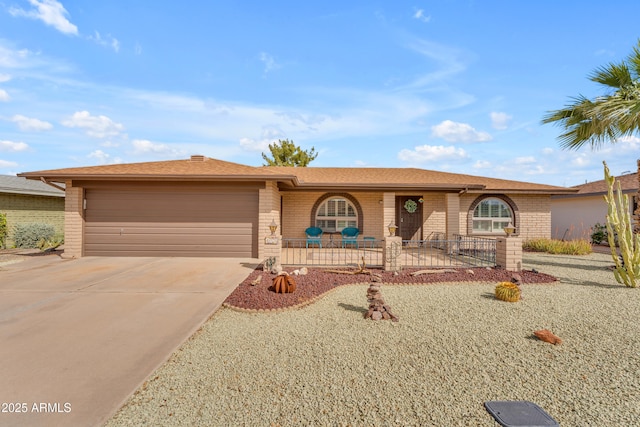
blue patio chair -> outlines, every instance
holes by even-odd
[[[324,232],[321,228],[317,227],[310,227],[305,230],[306,238],[306,248],[308,248],[310,244],[315,244],[322,248],[322,236]]]
[[[342,230],[341,234],[342,238],[342,247],[344,248],[349,244],[353,245],[357,248],[359,248],[358,241],[357,243],[357,238],[360,232],[358,228],[352,227],[347,227]]]

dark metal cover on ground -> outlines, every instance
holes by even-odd
[[[508,427],[559,427],[559,423],[541,408],[534,403],[526,401],[489,401],[484,404],[487,410],[501,426]]]

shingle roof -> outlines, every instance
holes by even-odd
[[[69,179],[113,180],[115,179],[150,180],[277,180],[283,189],[338,189],[397,190],[406,189],[495,192],[502,191],[549,194],[575,193],[576,189],[539,184],[412,168],[331,168],[309,167],[255,167],[193,155],[190,160],[179,160],[58,169],[23,173],[18,175],[33,179],[44,177],[49,180],[62,181]]]
[[[65,193],[55,188],[40,181],[28,180],[24,178],[15,176],[0,175],[0,193],[22,194],[27,195],[52,196],[55,197],[64,197]]]
[[[221,178],[232,177],[268,177],[274,173],[265,169],[199,156],[192,156],[193,159],[136,163],[116,164],[97,166],[57,169],[22,173],[18,175],[30,178],[42,176],[53,179],[108,178],[148,178],[152,177],[181,178],[217,177]]]
[[[304,168],[294,168],[294,172],[298,178],[300,187],[322,187],[339,186],[350,187],[357,186],[380,187],[398,187],[458,189],[476,190],[489,191],[514,191],[556,193],[574,193],[574,190],[563,187],[469,175],[412,168],[323,168],[308,167]],[[267,169],[282,172],[293,168],[279,167],[264,167]]]
[[[608,190],[605,180],[602,180],[596,181],[575,186],[571,188],[578,189],[577,195],[598,194],[605,194]],[[621,188],[624,192],[630,192],[637,191],[639,186],[638,178],[638,174],[634,172],[615,177],[616,181],[620,182]]]

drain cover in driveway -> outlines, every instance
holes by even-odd
[[[508,427],[559,427],[559,424],[552,417],[536,404],[526,401],[489,401],[484,404],[487,410],[501,426]]]

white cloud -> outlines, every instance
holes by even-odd
[[[36,9],[27,10],[11,7],[8,12],[13,16],[21,16],[39,20],[65,34],[77,35],[78,31],[77,26],[71,23],[67,18],[68,13],[62,4],[55,0],[27,0]]]
[[[102,147],[109,148],[115,148],[120,146],[120,143],[111,141],[112,140],[107,140],[100,144]]]
[[[513,179],[522,181],[522,176],[527,175],[544,175],[550,173],[543,166],[537,163],[526,162],[522,164],[519,164],[517,168],[513,168],[514,161],[507,161],[495,166],[490,171],[496,176],[500,176],[506,179]]]
[[[26,49],[17,50],[5,45],[1,39],[0,41],[0,67],[10,69],[14,69],[36,67],[40,64],[37,58],[38,54]],[[12,77],[4,73],[3,75],[6,79],[8,77],[7,81]],[[51,64],[46,64],[50,66]]]
[[[134,47],[134,53],[137,55],[141,55],[143,51],[141,44],[138,42],[137,41]]]
[[[462,142],[466,143],[490,141],[492,139],[491,135],[485,132],[478,131],[468,124],[454,122],[450,120],[446,120],[432,127],[432,136],[444,139],[449,142]]]
[[[492,163],[488,161],[482,160],[478,160],[473,166],[474,169],[489,169],[493,167]]]
[[[11,80],[11,75],[7,74],[4,74],[0,73],[0,83],[6,82]]]
[[[535,157],[531,156],[526,156],[522,157],[517,157],[514,161],[515,164],[520,165],[531,164],[536,162],[536,161]]]
[[[278,64],[272,56],[264,52],[260,52],[260,59],[264,64],[264,73],[265,75],[271,71],[281,68],[281,65]]]
[[[431,161],[452,160],[458,160],[468,157],[468,156],[464,149],[452,147],[423,145],[414,148],[414,150],[404,149],[398,153],[398,159],[410,163],[422,163]]]
[[[418,9],[414,14],[413,16],[414,18],[426,23],[430,22],[431,20],[431,16],[429,15],[425,15],[424,10],[422,9]]]
[[[28,149],[28,145],[26,143],[22,142],[17,142],[5,140],[0,140],[0,151],[9,152],[15,152],[24,151]]]
[[[439,86],[441,82],[445,81],[450,77],[465,71],[469,55],[452,46],[443,45],[422,39],[415,39],[409,42],[408,48],[427,58],[436,64],[434,71],[432,71],[419,77],[406,86],[399,88],[407,90],[418,90],[437,85],[439,90],[444,89],[446,93],[450,96],[454,95],[463,99],[465,103],[471,102],[472,96],[465,93],[458,92],[448,87]]]
[[[280,139],[284,139],[285,135],[283,131],[276,127],[264,127],[261,132],[261,138],[258,140],[246,137],[240,139],[240,146],[246,150],[260,152],[269,153],[269,149],[268,146],[276,142]]]
[[[14,115],[10,120],[15,123],[16,123],[20,130],[27,131],[43,131],[53,129],[53,124],[33,118],[29,118],[21,115]]]
[[[547,147],[544,147],[542,151],[543,154],[548,155],[553,154],[555,150],[551,148]]]
[[[165,156],[174,157],[178,157],[183,155],[184,153],[178,150],[177,150],[166,144],[160,143],[155,143],[148,140],[137,139],[132,141],[132,143],[134,150],[134,154],[140,155],[141,154],[155,154]]]
[[[118,40],[113,37],[109,34],[108,34],[103,38],[98,31],[95,31],[95,36],[88,36],[88,39],[93,41],[98,44],[105,47],[111,47],[117,54],[120,48],[120,44]]]
[[[9,95],[5,90],[1,89],[0,90],[0,102],[8,102],[11,98]]]
[[[1,160],[0,158],[0,168],[4,168],[15,167],[17,166],[17,163],[9,161]]]
[[[618,147],[622,146],[624,149],[633,150],[640,150],[640,138],[636,136],[625,136],[621,138],[617,141],[617,143]]]
[[[244,137],[240,139],[239,143],[242,148],[249,151],[263,152],[267,152],[268,146],[271,142],[267,140],[259,140],[259,141],[249,138]]]
[[[579,167],[583,167],[587,166],[591,164],[591,162],[588,155],[584,153],[581,153],[576,155],[572,160],[571,158],[571,164],[574,166]]]
[[[124,129],[123,125],[115,122],[103,115],[97,116],[93,116],[87,111],[81,111],[75,113],[68,119],[61,122],[64,126],[72,128],[80,128],[86,130],[87,135],[98,138],[102,138],[119,135]]]
[[[504,130],[508,128],[509,123],[512,118],[513,117],[503,112],[491,112],[490,115],[492,123],[492,128],[499,130]]]
[[[111,158],[111,155],[100,150],[95,150],[87,156],[88,158],[95,159],[98,164],[111,164],[122,163],[122,159],[118,158]]]

